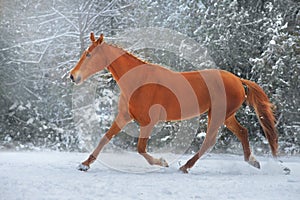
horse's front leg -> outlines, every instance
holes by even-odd
[[[85,171],[87,171],[90,167],[90,166],[97,158],[99,154],[103,148],[114,136],[118,134],[123,127],[131,120],[128,118],[121,117],[121,115],[118,115],[117,117],[110,128],[107,132],[101,139],[97,146],[93,152],[88,158],[88,159],[83,162],[78,166],[78,170]],[[128,120],[125,120],[126,119]]]
[[[140,154],[147,160],[150,165],[157,165],[165,167],[169,167],[169,166],[165,159],[161,158],[158,159],[153,157],[149,154],[148,154],[146,150],[147,144],[152,128],[146,127],[141,127],[140,136],[139,135],[138,146],[138,153]]]

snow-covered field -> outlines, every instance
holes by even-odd
[[[284,165],[291,169],[291,175],[283,175],[281,167],[272,159],[264,157],[257,157],[261,162],[261,170],[255,169],[244,162],[241,156],[210,154],[198,162],[192,169],[189,174],[183,174],[178,171],[179,165],[184,163],[190,156],[179,156],[171,154],[163,155],[170,163],[170,168],[162,168],[150,166],[137,153],[103,153],[88,172],[83,172],[76,170],[77,165],[86,158],[89,154],[75,153],[47,152],[0,152],[0,199],[6,200],[19,199],[121,199],[190,199],[232,199],[271,200],[300,199],[300,157],[282,158]]]

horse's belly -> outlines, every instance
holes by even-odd
[[[147,124],[151,121],[162,121],[160,120],[172,121],[186,119],[194,117],[199,115],[207,110],[207,105],[201,106],[199,100],[198,94],[191,90],[190,91],[179,88],[168,88],[158,84],[148,84],[139,88],[134,92],[130,98],[129,106],[129,110],[131,114],[138,122]]]

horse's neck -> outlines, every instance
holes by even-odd
[[[111,51],[110,52],[115,55],[115,58],[108,67],[108,69],[112,74],[115,80],[117,81],[125,74],[134,68],[141,65],[145,64],[145,62],[137,58],[124,50],[117,47],[109,46],[111,47]]]

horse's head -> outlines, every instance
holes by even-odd
[[[90,39],[92,43],[82,54],[80,59],[77,64],[70,72],[70,79],[77,84],[80,84],[90,76],[102,70],[106,67],[107,63],[107,59],[104,52],[103,48],[104,44],[103,40],[104,38],[102,33],[99,38],[96,40],[93,32],[90,35]]]

